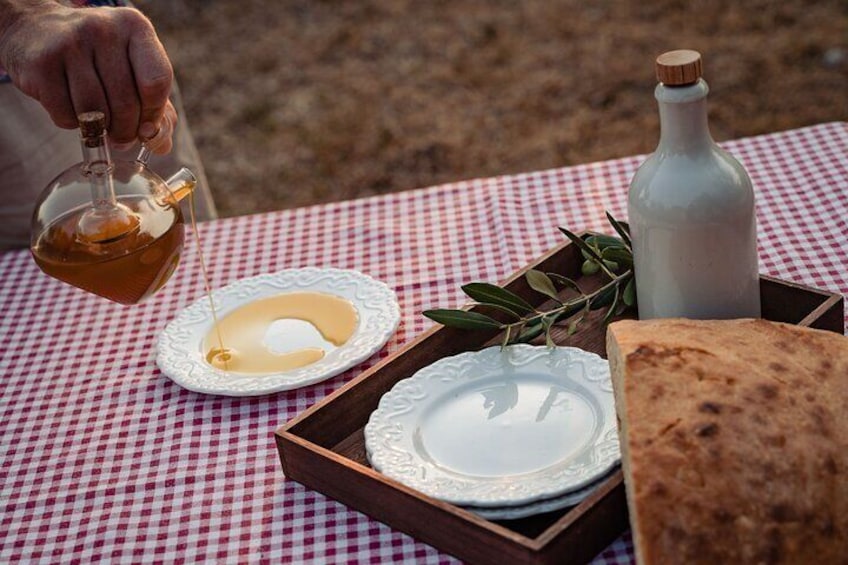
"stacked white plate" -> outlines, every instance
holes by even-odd
[[[615,411],[608,363],[597,355],[576,348],[517,345],[504,348],[494,347],[441,359],[397,384],[384,395],[365,428],[366,451],[373,467],[386,475],[435,498],[468,508],[488,519],[517,519],[574,505],[586,498],[620,461],[620,454]]]

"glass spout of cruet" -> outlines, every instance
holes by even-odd
[[[125,305],[135,304],[152,295],[164,285],[176,269],[184,243],[184,221],[178,202],[193,191],[196,181],[195,176],[185,167],[165,182],[147,167],[150,152],[144,145],[135,161],[113,160],[110,155],[105,116],[102,112],[87,112],[78,116],[83,161],[68,168],[48,184],[36,203],[31,225],[31,251],[35,261],[46,274],[81,289]]]

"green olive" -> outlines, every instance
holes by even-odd
[[[582,274],[588,276],[592,275],[596,273],[600,270],[600,266],[593,260],[587,258],[583,263],[581,268]]]

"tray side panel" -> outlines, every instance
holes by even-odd
[[[768,320],[795,324],[844,333],[844,323],[842,319],[834,320],[834,316],[842,316],[843,298],[839,295],[767,276],[760,276],[760,282],[762,317]]]
[[[844,334],[845,327],[844,322],[844,300],[842,296],[832,296],[801,321],[799,325],[812,327],[813,328],[833,331],[837,333]]]
[[[542,555],[544,563],[587,563],[614,542],[622,532],[628,528],[629,522],[626,500],[623,473],[619,470],[577,507],[566,514],[566,519],[558,522],[538,538],[542,546]]]
[[[296,476],[298,482],[338,500],[378,520],[470,563],[488,564],[493,563],[529,563],[536,561],[534,544],[531,540],[485,520],[458,509],[449,504],[426,498],[412,490],[384,478],[376,473],[355,464],[340,463],[322,453],[320,448],[285,433],[276,437],[279,450],[286,453],[287,476]]]

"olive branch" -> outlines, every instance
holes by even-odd
[[[487,282],[472,282],[461,287],[465,294],[475,301],[474,305],[485,306],[503,314],[506,322],[482,313],[456,309],[433,309],[424,311],[423,316],[449,327],[468,330],[495,329],[504,331],[503,346],[513,343],[526,343],[544,334],[549,347],[555,345],[551,333],[553,326],[567,323],[567,336],[574,335],[590,311],[608,307],[602,323],[606,323],[636,303],[635,280],[633,274],[633,259],[629,225],[614,218],[610,213],[605,215],[618,236],[591,235],[584,239],[563,227],[557,228],[580,250],[584,260],[580,271],[587,276],[602,272],[609,280],[592,293],[585,293],[573,279],[559,274],[531,269],[526,274],[527,283],[534,290],[552,299],[556,305],[548,310],[538,310],[518,295],[502,287]],[[574,290],[578,296],[563,301],[558,295],[559,291],[566,288]]]

